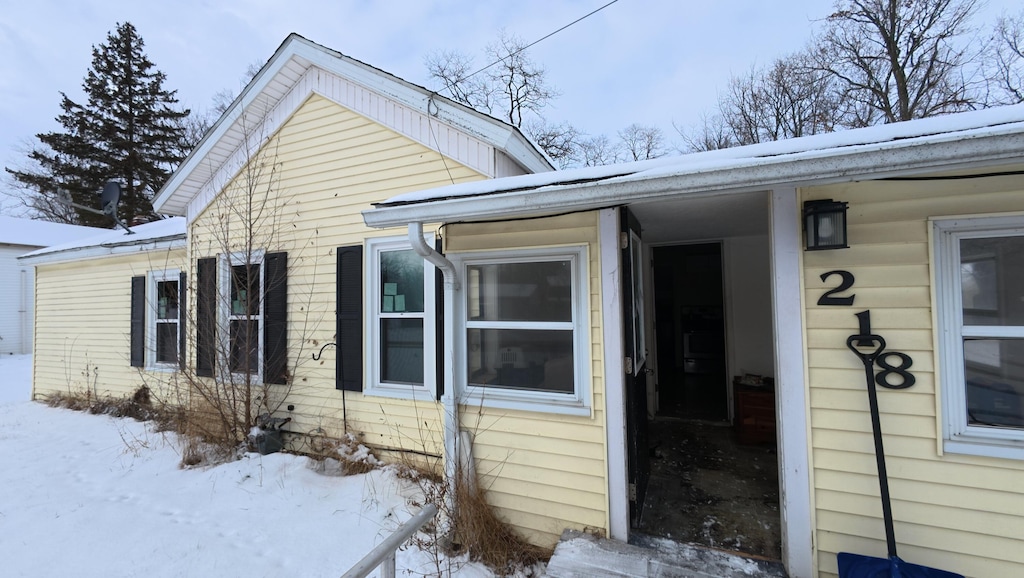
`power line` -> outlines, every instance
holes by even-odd
[[[542,37],[535,41],[481,68],[466,76],[462,77],[459,81],[464,81],[483,71],[504,61],[557,34],[580,22],[618,2],[620,0],[611,0],[611,1],[583,16]]]

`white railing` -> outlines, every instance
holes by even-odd
[[[342,576],[342,578],[363,578],[379,566],[381,566],[381,578],[395,578],[396,572],[395,551],[428,521],[434,517],[439,509],[433,504],[426,504],[419,513],[403,524]]]

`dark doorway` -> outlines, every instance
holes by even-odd
[[[653,248],[654,304],[658,367],[658,415],[712,421],[725,421],[729,419],[725,343],[721,243],[704,243]]]
[[[778,467],[774,434],[756,438],[743,434],[746,430],[730,422],[730,380],[727,363],[725,279],[722,242],[652,247],[654,343],[657,389],[656,415],[647,422],[649,475],[640,524],[635,527],[643,535],[650,535],[775,559],[781,558]],[[739,331],[763,331],[749,316],[734,321]],[[741,280],[733,273],[730,284],[753,282],[748,272]],[[775,416],[771,399],[764,409],[768,414]]]

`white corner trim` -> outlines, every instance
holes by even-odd
[[[815,545],[813,540],[812,503],[809,452],[808,388],[806,383],[805,346],[803,335],[803,289],[801,231],[797,190],[793,188],[777,188],[771,192],[771,270],[777,399],[776,420],[779,425],[778,435],[783,561],[791,578],[811,578],[814,574]]]
[[[619,232],[619,213],[617,209],[601,209],[599,216],[600,271],[603,319],[604,365],[606,431],[607,441],[608,513],[609,535],[613,540],[629,541],[629,515],[626,422],[626,409],[623,359],[626,353],[623,338],[624,330],[621,312],[622,308],[620,254],[618,246]]]

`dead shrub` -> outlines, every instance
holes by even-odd
[[[530,576],[539,562],[550,559],[551,551],[529,543],[506,522],[499,517],[494,508],[487,500],[486,491],[476,479],[473,484],[461,476],[455,485],[454,499],[449,499],[453,484],[435,471],[405,462],[395,467],[396,475],[416,483],[422,494],[422,503],[412,503],[417,506],[433,503],[440,511],[435,519],[424,526],[420,535],[411,539],[414,546],[433,554],[437,575],[451,574],[457,557],[465,555],[469,561],[482,563],[499,576]],[[449,557],[443,563],[441,553]]]
[[[495,510],[486,500],[486,491],[479,484],[457,483],[455,492],[453,524],[453,550],[467,552],[470,560],[483,563],[500,576],[517,574],[541,561],[550,557],[550,552],[528,542],[516,533],[512,527],[498,516]]]
[[[159,414],[159,409],[153,405],[149,389],[145,386],[141,386],[133,395],[121,398],[97,396],[86,390],[63,393],[55,393],[46,397],[44,402],[49,406],[89,412],[93,414],[132,418],[138,421],[146,421],[154,419]]]
[[[335,471],[340,475],[346,476],[367,473],[383,465],[369,448],[361,443],[359,436],[353,433],[347,433],[340,439],[331,438],[321,435],[309,435],[307,456],[314,460],[319,472]]]

